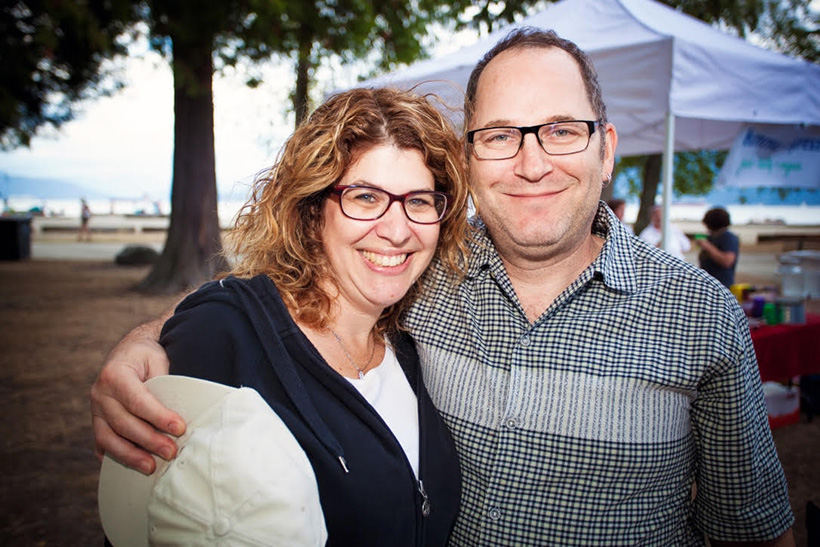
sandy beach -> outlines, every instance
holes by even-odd
[[[132,287],[149,272],[147,267],[120,267],[113,264],[113,257],[127,244],[145,244],[161,248],[165,237],[163,232],[138,234],[96,233],[92,243],[77,243],[75,233],[60,232],[38,234],[32,239],[31,260],[0,262],[0,373],[2,377],[0,405],[3,446],[0,455],[4,472],[0,481],[0,545],[101,545],[102,533],[97,515],[96,492],[98,463],[93,454],[87,393],[109,349],[125,331],[172,305],[179,296],[149,297],[133,292]],[[820,418],[809,422],[802,415],[800,423],[773,430],[774,436],[789,484],[798,545],[806,545],[805,508],[808,499],[820,504],[820,466],[816,465],[820,447]],[[742,247],[738,281],[761,286],[777,285],[777,256],[794,244],[774,243]]]

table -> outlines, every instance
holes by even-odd
[[[820,315],[807,314],[806,323],[797,325],[787,324],[757,327],[750,331],[756,354],[762,381],[789,381],[792,377],[813,374],[820,374]]]

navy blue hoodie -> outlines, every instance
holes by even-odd
[[[255,388],[287,425],[309,457],[315,472],[328,532],[328,545],[444,545],[454,522],[460,500],[460,473],[455,447],[447,429],[433,405],[422,382],[417,354],[409,334],[390,337],[398,360],[418,400],[420,439],[419,477],[418,481],[399,443],[377,412],[348,381],[333,370],[295,324],[272,281],[264,275],[247,280],[232,277],[206,284],[183,301],[163,329],[160,342],[166,348],[171,364],[171,373],[202,378],[236,387],[245,386]]]

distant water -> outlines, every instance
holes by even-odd
[[[673,201],[671,219],[679,221],[700,221],[706,211],[713,206],[724,206],[730,213],[733,224],[757,224],[780,223],[791,225],[820,226],[820,200],[816,192],[802,191],[802,197],[787,195],[785,199],[752,190],[744,205],[736,197],[736,192],[714,192],[706,196],[678,198]],[[170,214],[170,204],[169,200],[155,201],[144,199],[88,199],[89,205],[95,215]],[[25,212],[33,209],[42,210],[44,214],[80,218],[80,201],[74,199],[8,198],[8,207],[17,212]],[[243,204],[242,200],[220,200],[218,212],[222,226],[229,226]],[[626,222],[633,222],[637,216],[639,204],[635,199],[628,201],[626,212]]]
[[[170,211],[170,200],[153,200],[142,198],[115,198],[95,199],[91,198],[87,200],[93,215],[168,215]],[[79,199],[49,199],[26,197],[12,197],[7,200],[7,207],[17,213],[32,211],[42,212],[45,216],[57,216],[73,218],[79,218],[81,207]],[[218,212],[221,226],[229,226],[233,221],[234,217],[245,202],[237,200],[225,200],[218,203]]]

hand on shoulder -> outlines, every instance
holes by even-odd
[[[185,425],[181,418],[158,402],[143,385],[144,381],[152,377],[168,373],[169,365],[164,349],[158,343],[159,333],[165,320],[165,315],[149,323],[139,326],[126,335],[110,352],[103,367],[90,392],[92,421],[96,456],[101,459],[106,452],[120,462],[147,474],[152,473],[156,467],[152,452],[167,460],[176,456],[176,447],[172,439],[162,432],[177,435],[184,433]]]

